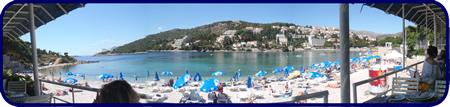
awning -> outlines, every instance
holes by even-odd
[[[27,28],[29,28],[29,9],[27,5],[16,3],[18,4],[14,4],[7,8],[4,14],[3,21],[3,34],[12,39],[17,39],[21,36],[26,34],[31,31]],[[65,14],[67,14],[71,11],[76,9],[80,7],[84,7],[86,3],[74,3],[76,4],[70,3],[46,3],[44,4],[34,4],[35,23],[36,29],[41,26]]]
[[[446,22],[446,16],[443,10],[438,5],[431,3],[406,3],[405,6],[405,19],[410,21],[418,25],[429,28],[430,29],[434,29],[433,15],[436,14],[437,32],[441,32],[441,26],[445,28]],[[363,5],[366,5],[370,7],[374,7],[383,11],[387,13],[392,14],[399,17],[402,17],[402,4],[400,3],[366,3]],[[428,24],[427,26],[426,20],[428,16]]]

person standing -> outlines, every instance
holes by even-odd
[[[85,80],[86,75],[84,73],[83,76],[83,80]]]
[[[134,81],[137,81],[138,75],[136,73],[134,76],[134,79],[135,77]]]

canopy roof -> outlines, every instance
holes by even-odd
[[[435,14],[436,16],[437,32],[441,32],[441,26],[445,28],[446,20],[446,16],[443,10],[438,5],[431,3],[406,3],[404,9],[405,7],[405,19],[410,21],[418,25],[429,28],[430,29],[434,29],[433,15]],[[387,13],[395,15],[395,16],[402,17],[402,4],[400,3],[366,3],[364,4],[368,6],[377,8]],[[428,23],[426,23],[426,17],[428,17]]]
[[[12,39],[16,39],[23,35],[24,35],[30,31],[29,28],[30,21],[29,20],[29,9],[27,4],[22,4],[16,3],[18,4],[14,4],[7,8],[4,14],[3,21],[3,34]],[[65,14],[67,14],[71,11],[76,9],[80,7],[84,7],[86,3],[74,3],[76,4],[68,3],[61,3],[63,4],[57,3],[48,3],[43,4],[34,4],[35,23],[36,29],[41,26]]]

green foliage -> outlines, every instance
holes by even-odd
[[[32,59],[30,58],[32,58],[31,47],[30,49],[31,43],[29,42],[23,41],[19,39],[15,40],[12,40],[7,37],[4,34],[3,39],[3,54],[5,54],[9,56],[13,56],[20,59],[18,60],[22,63],[31,63]]]
[[[249,52],[253,51],[250,49],[245,50],[248,52]]]
[[[325,41],[324,46],[325,47],[334,47],[334,46],[333,42]]]
[[[410,56],[417,55],[425,55],[425,49],[418,49],[416,50],[415,50],[409,53]]]
[[[7,79],[7,81],[25,81],[27,82],[26,86],[27,94],[33,96],[35,95],[34,88],[34,82],[31,78],[31,76],[26,76],[26,77],[19,75],[18,75],[15,73],[8,72],[7,70],[3,69],[3,79]]]

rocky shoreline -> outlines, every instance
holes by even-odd
[[[46,66],[42,66],[38,67],[39,70],[46,69],[54,67],[55,67],[70,66],[80,64],[86,64],[93,63],[97,63],[100,61],[87,61],[81,60],[76,62],[70,63],[65,63],[53,65]]]

